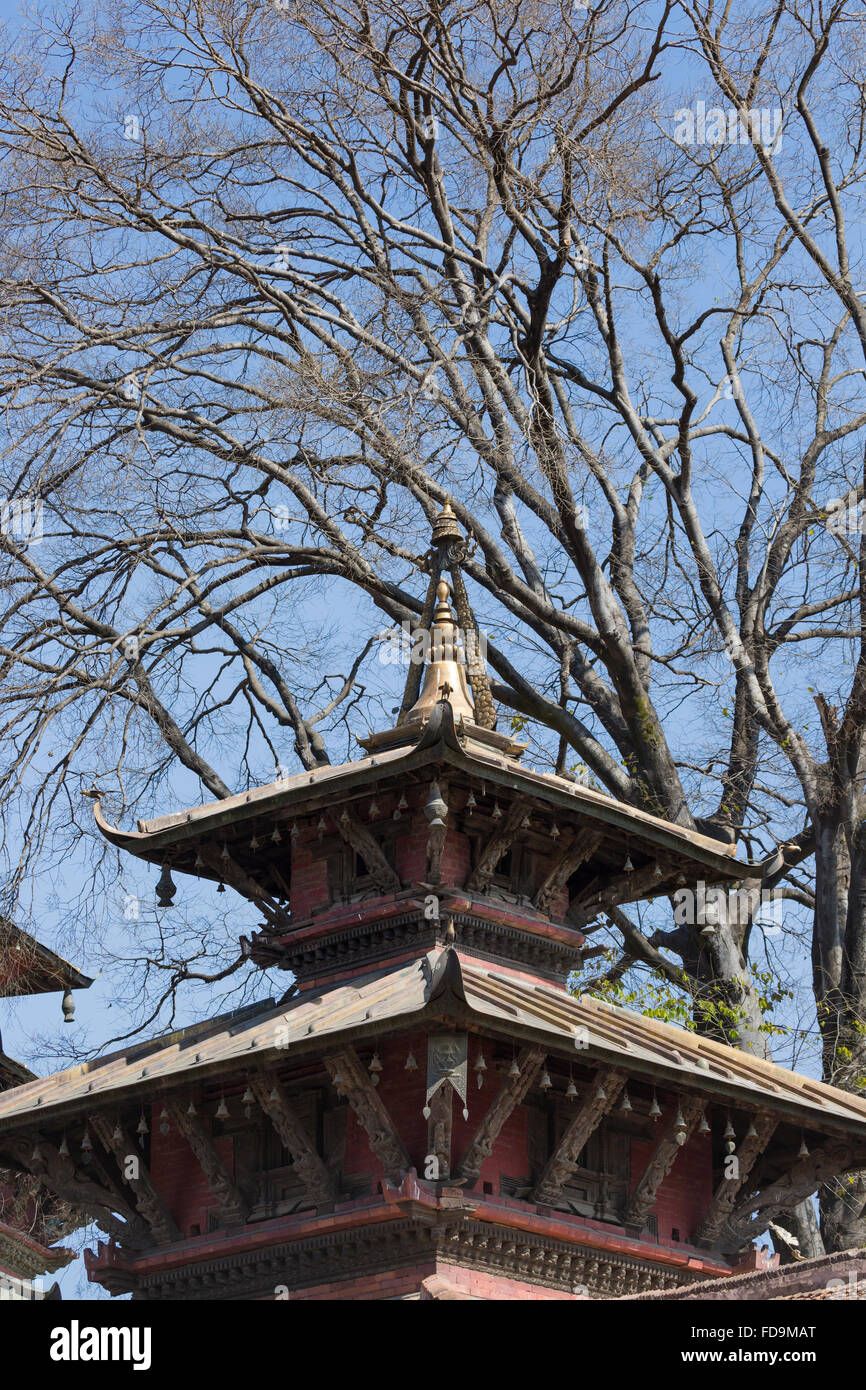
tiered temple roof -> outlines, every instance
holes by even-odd
[[[396,726],[363,740],[365,757],[338,767],[324,766],[212,803],[118,829],[96,808],[98,827],[120,849],[161,866],[160,905],[169,910],[186,873],[233,888],[261,911],[261,929],[241,944],[253,964],[292,971],[296,982],[286,997],[144,1043],[0,1095],[0,1154],[95,1214],[112,1240],[92,1263],[92,1278],[143,1297],[272,1297],[275,1283],[298,1297],[434,1297],[433,1288],[464,1297],[596,1297],[725,1277],[770,1218],[833,1176],[866,1166],[866,1101],[689,1032],[567,990],[568,974],[597,949],[585,944],[599,918],[621,903],[668,897],[681,885],[759,882],[763,866],[738,861],[730,847],[561,776],[524,767],[525,747],[500,732],[460,569],[462,540],[448,508],[435,522],[421,630],[429,633],[427,660],[410,670]]]

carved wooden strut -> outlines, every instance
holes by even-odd
[[[720,1239],[725,1248],[737,1251],[766,1229],[768,1222],[780,1212],[794,1206],[831,1178],[866,1166],[866,1149],[861,1142],[832,1140],[795,1163],[784,1177],[762,1189],[755,1183],[749,1185],[736,1203],[722,1229]]]
[[[143,1219],[114,1186],[107,1187],[97,1182],[77,1165],[71,1157],[61,1155],[54,1146],[31,1135],[9,1143],[9,1148],[21,1165],[57,1196],[76,1210],[95,1220],[101,1229],[119,1246],[138,1253],[152,1245],[152,1237]],[[38,1142],[40,1158],[32,1158],[34,1142]]]
[[[562,845],[556,854],[535,895],[534,905],[539,912],[548,914],[553,903],[564,887],[567,881],[580,865],[590,858],[603,840],[603,833],[592,834],[579,834]]]
[[[223,1219],[227,1225],[243,1224],[247,1215],[247,1205],[217,1149],[211,1135],[207,1130],[198,1115],[190,1114],[182,1102],[169,1101],[167,1107],[172,1119],[189,1144],[207,1179],[209,1188],[216,1199]]]
[[[353,1048],[348,1047],[325,1058],[324,1062],[339,1095],[346,1098],[367,1134],[371,1150],[382,1163],[385,1174],[392,1186],[399,1185],[411,1165],[403,1143],[385,1106]]]
[[[512,1112],[520,1103],[533,1083],[544,1061],[545,1051],[538,1047],[522,1050],[518,1059],[519,1076],[514,1077],[504,1076],[498,1092],[482,1120],[457,1168],[457,1174],[471,1184],[477,1181],[483,1162],[490,1154],[495,1141]]]
[[[291,1158],[294,1172],[301,1181],[310,1200],[316,1206],[332,1205],[336,1195],[332,1177],[311,1141],[301,1120],[292,1106],[275,1072],[266,1072],[250,1078],[250,1085],[264,1113],[268,1115],[275,1130]]]
[[[485,892],[499,862],[510,847],[526,815],[526,808],[517,801],[511,805],[499,829],[495,831],[480,855],[478,862],[467,883],[467,890],[471,892]]]
[[[368,828],[355,819],[348,811],[344,811],[335,821],[341,837],[361,856],[372,879],[383,893],[399,891],[401,886],[400,878],[388,862],[382,849]]]
[[[598,1071],[590,1084],[589,1091],[562,1135],[547,1164],[537,1187],[530,1200],[540,1205],[556,1206],[562,1195],[563,1188],[578,1165],[579,1157],[589,1138],[616,1103],[626,1082],[626,1074],[613,1068],[605,1068]]]
[[[778,1117],[763,1112],[753,1118],[754,1133],[745,1137],[735,1152],[737,1177],[722,1177],[708,1209],[694,1234],[694,1243],[712,1245],[717,1241],[738,1197],[758,1159],[766,1148],[779,1123]]]
[[[88,1124],[107,1152],[113,1154],[124,1181],[133,1193],[137,1210],[150,1227],[158,1244],[169,1244],[182,1239],[182,1234],[156,1188],[142,1157],[128,1131],[120,1123],[118,1115],[93,1115]],[[134,1177],[127,1176],[128,1159],[135,1157],[138,1176]]]
[[[678,1143],[676,1134],[684,1132],[677,1126],[675,1116],[663,1131],[627,1205],[624,1217],[624,1224],[643,1230],[653,1209],[662,1182],[672,1168],[678,1155],[685,1144]],[[685,1124],[685,1143],[690,1138],[706,1107],[706,1099],[698,1097],[684,1097],[679,1104]]]

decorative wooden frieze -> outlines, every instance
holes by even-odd
[[[167,1107],[172,1119],[189,1144],[205,1175],[210,1189],[217,1202],[224,1222],[229,1225],[243,1224],[247,1214],[247,1205],[217,1149],[212,1136],[208,1131],[197,1114],[190,1114],[183,1101],[169,1101]]]
[[[530,1200],[540,1205],[556,1206],[561,1198],[563,1189],[577,1166],[580,1155],[590,1137],[618,1100],[626,1080],[626,1074],[614,1068],[608,1067],[599,1070],[593,1078],[586,1096],[563,1133],[545,1168],[540,1181]]]
[[[497,1138],[508,1118],[523,1099],[539,1073],[545,1057],[544,1050],[536,1047],[522,1050],[517,1060],[519,1074],[513,1077],[506,1075],[458,1166],[457,1174],[471,1184],[478,1180],[483,1162],[490,1154]]]
[[[677,1156],[692,1134],[706,1107],[706,1100],[699,1097],[683,1097],[678,1105],[680,1113],[671,1120],[662,1133],[626,1207],[624,1222],[627,1227],[644,1228],[654,1206],[660,1186],[672,1168]]]
[[[158,1192],[142,1157],[125,1127],[121,1126],[117,1116],[93,1115],[90,1121],[90,1127],[106,1150],[114,1155],[124,1181],[133,1193],[137,1210],[150,1227],[157,1244],[168,1244],[181,1239],[182,1234]],[[135,1159],[135,1176],[128,1175],[131,1157]]]
[[[738,1195],[744,1186],[757,1160],[765,1150],[779,1123],[779,1118],[765,1112],[755,1116],[752,1122],[753,1133],[747,1134],[737,1149],[735,1154],[736,1164],[731,1166],[737,1176],[722,1177],[707,1211],[694,1234],[695,1244],[711,1245],[715,1243],[733,1208]]]
[[[848,1171],[863,1169],[866,1165],[866,1149],[862,1144],[832,1139],[806,1156],[795,1161],[785,1176],[763,1188],[757,1182],[750,1184],[736,1202],[720,1233],[720,1243],[724,1248],[738,1250],[766,1229],[768,1222],[781,1212],[790,1208],[811,1195],[825,1182]]]
[[[274,1071],[251,1076],[251,1087],[262,1109],[268,1116],[283,1145],[291,1156],[294,1172],[301,1181],[310,1200],[316,1207],[334,1203],[336,1194],[332,1178],[325,1164],[313,1145],[301,1120],[292,1106]]]
[[[416,910],[395,916],[336,928],[310,941],[283,940],[277,949],[266,936],[254,938],[254,959],[260,964],[278,959],[281,967],[292,970],[299,981],[321,976],[335,966],[345,972],[347,956],[356,966],[375,965],[384,957],[394,957],[398,946],[410,951],[417,947],[419,956],[433,945],[438,924]],[[461,946],[468,951],[482,950],[495,957],[503,957],[532,970],[534,974],[558,983],[574,969],[579,968],[582,954],[575,945],[545,938],[498,921],[489,922],[469,914],[455,913],[454,920]]]
[[[517,801],[511,805],[500,826],[493,834],[482,851],[477,864],[466,885],[468,892],[485,892],[498,864],[510,847],[527,814],[526,808]]]
[[[30,1136],[8,1140],[8,1147],[20,1164],[58,1197],[77,1211],[96,1221],[100,1228],[119,1246],[134,1252],[145,1250],[153,1244],[144,1220],[116,1189],[97,1182],[69,1156],[61,1155],[53,1145]],[[38,1158],[32,1156],[38,1148]]]
[[[534,905],[538,911],[547,914],[569,878],[580,866],[593,855],[603,839],[603,833],[580,833],[565,842],[553,856],[550,866],[539,886],[534,899]]]
[[[379,889],[384,893],[399,891],[401,887],[400,879],[387,860],[381,847],[369,829],[359,821],[345,808],[335,822],[342,837],[361,857],[371,877]]]
[[[392,1185],[399,1185],[411,1165],[403,1143],[382,1100],[353,1048],[349,1047],[325,1057],[324,1062],[338,1094],[347,1099],[367,1134],[371,1150],[382,1163],[386,1176]]]
[[[524,1233],[516,1238],[514,1229],[467,1217],[452,1223],[405,1218],[318,1235],[273,1246],[131,1276],[108,1266],[98,1276],[106,1287],[114,1279],[117,1293],[134,1287],[139,1299],[273,1298],[275,1286],[288,1286],[291,1290],[317,1286],[365,1272],[374,1273],[435,1260],[576,1295],[606,1298],[687,1285],[698,1281],[700,1274],[612,1251],[592,1249],[536,1233]]]

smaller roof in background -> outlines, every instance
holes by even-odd
[[[94,982],[91,978],[84,975],[74,966],[7,918],[0,916],[0,997],[20,997],[71,989],[87,989]]]

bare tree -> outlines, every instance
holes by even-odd
[[[859,814],[863,746],[861,542],[833,521],[863,500],[862,312],[845,222],[863,187],[861,21],[844,5],[737,21],[688,4],[438,3],[193,3],[132,0],[93,21],[65,11],[7,44],[0,127],[7,190],[3,205],[4,525],[0,643],[4,805],[28,808],[7,846],[13,888],[84,824],[77,785],[99,783],[122,813],[158,803],[169,782],[215,798],[274,771],[288,738],[306,768],[386,713],[395,688],[377,657],[381,624],[418,620],[428,521],[448,497],[474,546],[467,569],[500,704],[533,732],[535,755],[591,778],[616,797],[774,861],[764,880],[815,919],[815,988],[827,1076],[853,1088],[861,1081],[863,901]],[[605,924],[617,951],[599,986],[646,968],[686,999],[695,1025],[757,1052],[769,1046],[760,930],[752,912],[705,933],[659,910],[645,918],[614,911]],[[148,965],[173,987],[201,971],[157,940]],[[860,1214],[833,1211],[833,1240],[849,1237]],[[816,855],[816,885],[797,867]]]

